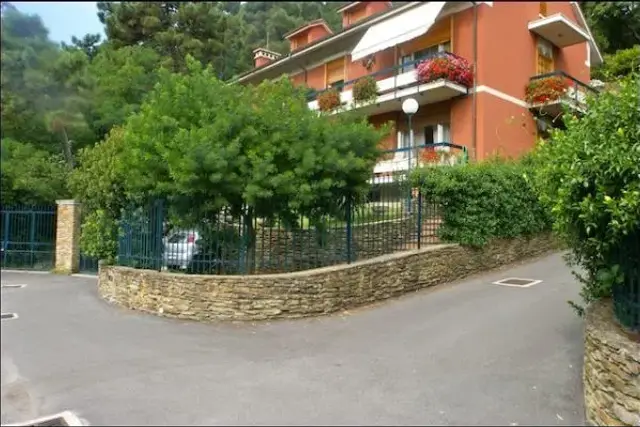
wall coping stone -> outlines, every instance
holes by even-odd
[[[56,204],[59,205],[80,205],[80,202],[72,199],[68,199],[66,200],[56,200]]]

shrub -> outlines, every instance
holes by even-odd
[[[340,94],[337,89],[332,88],[325,91],[319,94],[317,98],[318,104],[320,111],[328,112],[336,108],[341,105]]]
[[[530,104],[539,104],[557,100],[565,94],[569,86],[565,78],[554,76],[545,78],[533,80],[525,87],[525,100]]]
[[[414,184],[420,187],[426,199],[441,206],[443,222],[438,231],[439,237],[443,240],[478,247],[495,238],[509,238],[532,235],[549,230],[551,225],[550,217],[539,201],[535,192],[527,177],[530,173],[530,168],[518,162],[493,161],[489,162],[461,165],[456,167],[422,168],[417,170],[412,177]]]
[[[585,274],[578,276],[583,284],[582,297],[586,303],[611,295],[615,283],[622,286],[626,279],[619,263],[618,254],[625,250],[632,254],[627,242],[640,242],[640,108],[639,82],[637,74],[620,82],[620,90],[615,93],[603,92],[596,99],[588,100],[588,112],[580,119],[572,118],[566,121],[566,131],[553,131],[550,142],[540,144],[535,153],[537,170],[535,182],[544,203],[552,209],[555,229],[572,250],[571,261],[581,267]],[[640,265],[640,255],[636,253],[636,263]]]
[[[628,49],[619,50],[613,54],[605,55],[604,61],[602,65],[592,70],[592,79],[598,79],[606,81],[611,81],[628,75],[634,72],[640,71],[640,45],[636,45]]]
[[[378,94],[378,89],[376,80],[370,76],[366,76],[356,82],[353,86],[353,99],[357,102],[363,102],[372,101],[376,99]]]
[[[473,85],[473,74],[472,67],[466,59],[449,54],[431,58],[420,63],[417,68],[417,74],[420,81],[428,83],[441,79],[445,79],[462,85],[469,88]]]

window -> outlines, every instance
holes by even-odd
[[[340,58],[326,64],[326,87],[337,87],[337,83],[344,83],[345,78],[344,73],[344,69],[345,65],[344,58]]]
[[[424,128],[424,144],[427,145],[432,144],[436,141],[437,135],[437,127],[433,125],[429,125]]]
[[[542,38],[538,38],[537,45],[537,59],[536,70],[537,74],[545,74],[554,71],[554,54],[552,45],[548,42]]]
[[[343,89],[344,85],[344,79],[341,79],[328,84],[328,88],[336,88],[340,91]]]
[[[349,13],[349,24],[353,24],[367,16],[366,15],[366,7],[361,7]]]
[[[425,59],[440,52],[450,51],[451,45],[449,41],[426,48],[401,57],[398,65],[402,66],[402,72],[407,72],[416,69],[417,64],[413,62]]]

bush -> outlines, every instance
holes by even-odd
[[[328,112],[340,106],[341,104],[340,98],[340,94],[337,89],[332,88],[325,91],[319,94],[317,98],[319,109],[324,112]]]
[[[634,72],[640,71],[640,45],[636,45],[631,48],[617,51],[613,54],[605,55],[604,61],[602,65],[592,71],[592,78],[607,81],[615,81],[615,80],[626,76]]]
[[[525,89],[525,99],[528,104],[539,104],[557,100],[566,93],[568,86],[567,80],[561,77],[556,76],[533,80],[529,82]]]
[[[443,222],[438,232],[441,240],[479,247],[496,238],[512,238],[520,236],[527,236],[550,230],[551,226],[550,217],[539,201],[529,180],[531,168],[518,162],[493,161],[450,167],[427,167],[419,169],[412,176],[415,185],[420,187],[425,198],[441,207]]]
[[[372,101],[376,99],[378,94],[378,89],[376,80],[370,76],[366,76],[356,82],[353,86],[353,99],[357,102],[363,102]]]
[[[541,195],[541,199],[552,211],[555,228],[572,250],[571,261],[582,267],[586,274],[578,276],[584,285],[582,295],[586,303],[611,295],[613,284],[625,282],[624,275],[619,274],[617,254],[624,249],[629,251],[626,241],[640,241],[640,107],[639,82],[637,74],[623,80],[617,93],[605,92],[587,103],[589,107],[585,116],[580,119],[573,118],[566,120],[566,131],[555,130],[548,143],[541,143],[535,154],[538,166],[535,181]]]
[[[441,79],[445,79],[462,85],[469,88],[473,85],[473,74],[472,67],[466,59],[450,54],[435,57],[426,60],[420,63],[417,68],[417,74],[420,81],[427,83]]]

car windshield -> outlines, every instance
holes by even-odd
[[[183,243],[186,239],[186,233],[175,233],[177,234],[173,234],[168,240],[168,243]]]

